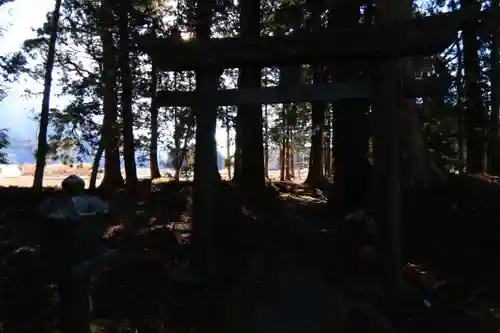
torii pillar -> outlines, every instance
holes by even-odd
[[[400,228],[401,220],[400,163],[399,122],[403,99],[401,83],[402,73],[401,62],[398,57],[397,45],[393,45],[390,56],[379,60],[373,80],[373,98],[372,103],[375,116],[375,145],[374,149],[375,165],[374,209],[376,222],[379,228],[380,238],[380,249],[384,263],[383,267],[386,286],[392,297],[397,297],[400,293],[402,285],[401,233]],[[404,6],[409,4],[411,9],[411,0],[377,0],[376,5],[378,15],[377,19],[381,24],[390,23],[401,19],[401,15],[405,10]]]

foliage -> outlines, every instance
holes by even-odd
[[[8,138],[7,132],[8,131],[4,129],[0,129],[0,164],[7,164],[8,162],[7,154],[4,150],[10,146],[10,142]]]
[[[15,82],[19,78],[20,74],[24,71],[24,67],[27,63],[26,59],[23,54],[19,52],[15,52],[7,55],[0,56],[0,101],[6,97],[8,88],[7,84]]]

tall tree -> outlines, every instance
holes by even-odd
[[[500,131],[499,127],[500,107],[500,29],[495,29],[491,34],[491,46],[490,61],[491,69],[490,73],[491,91],[491,103],[490,126],[489,154],[490,162],[490,172],[494,174],[500,174]],[[492,7],[499,9],[500,0],[492,0]]]
[[[465,123],[467,135],[467,173],[478,173],[487,171],[487,153],[486,149],[487,141],[486,133],[487,117],[486,110],[482,100],[481,81],[481,75],[479,53],[479,42],[477,34],[476,23],[470,22],[465,24],[462,31],[464,50],[463,54],[465,75]],[[461,8],[473,11],[479,11],[481,6],[481,1],[477,0],[461,0]]]
[[[262,107],[260,104],[238,105],[237,122],[238,128],[237,129],[241,145],[240,159],[238,167],[242,169],[240,174],[235,171],[235,177],[238,176],[237,180],[243,184],[251,192],[262,190],[265,185],[264,158],[262,125],[263,125]],[[260,1],[252,0],[242,0],[240,3],[240,34],[242,38],[254,38],[260,35],[260,7]],[[253,66],[240,67],[239,80],[239,88],[261,88],[261,68]]]
[[[132,8],[132,3],[125,1],[117,3],[116,7],[118,19],[118,28],[119,62],[121,91],[120,100],[121,108],[121,112],[123,123],[123,147],[126,181],[127,188],[133,193],[138,181],[135,157],[135,143],[133,127],[134,119],[132,107],[133,89],[133,80],[131,68],[130,54],[131,40],[129,18]]]
[[[312,122],[311,145],[309,159],[309,169],[306,181],[304,182],[314,185],[320,185],[326,181],[324,174],[324,148],[325,116],[327,109],[327,103],[321,102],[312,103]],[[315,31],[321,28],[321,16],[323,8],[319,6],[318,2],[310,1],[310,12],[309,25],[312,31]],[[313,84],[319,84],[324,83],[326,76],[326,68],[325,64],[315,65],[313,69]]]
[[[40,114],[40,124],[38,136],[38,142],[36,154],[36,166],[33,187],[37,189],[41,189],[43,185],[43,178],[48,148],[47,136],[49,121],[50,99],[52,84],[52,75],[54,64],[57,38],[58,36],[59,22],[62,0],[56,0],[54,9],[52,14],[51,29],[47,59],[45,70],[44,87],[41,113]]]
[[[115,19],[113,13],[110,0],[101,0],[101,5],[98,14],[98,27],[102,48],[102,66],[103,112],[104,114],[101,138],[102,144],[105,148],[105,154],[104,177],[101,183],[101,187],[112,188],[123,185],[123,180],[120,168],[120,162],[119,145],[120,133],[118,124],[117,93],[117,80],[118,76],[117,59],[117,51],[115,44],[113,33]]]
[[[159,109],[157,101],[157,94],[159,78],[159,71],[156,63],[153,59],[151,66],[151,102],[150,109],[151,125],[150,123],[151,131],[150,147],[149,150],[150,158],[149,158],[151,178],[153,179],[161,177],[158,160],[158,113]],[[156,36],[159,24],[158,19],[159,18],[153,17],[152,32],[155,37]]]

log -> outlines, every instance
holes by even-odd
[[[286,36],[262,36],[254,38],[231,37],[206,41],[193,40],[183,41],[145,36],[139,38],[138,43],[143,50],[155,59],[162,70],[191,70],[208,65],[223,68],[236,68],[253,65],[261,67],[268,66],[292,66],[302,64],[330,63],[333,59],[342,60],[370,58],[374,60],[389,57],[426,56],[441,52],[453,42],[458,31],[464,22],[489,22],[499,15],[497,10],[490,10],[478,13],[460,10],[455,12],[438,14],[427,17],[415,18],[394,23],[369,26],[362,24],[348,28],[340,28],[333,31],[325,29],[314,32],[301,32]]]
[[[299,102],[330,102],[343,99],[367,99],[371,97],[371,85],[368,80],[364,81],[360,80],[358,81],[333,83],[329,84],[305,84],[283,87],[284,86],[268,87],[264,87],[257,89],[246,88],[218,90],[212,97],[216,104],[221,105],[268,104]],[[158,93],[158,103],[162,106],[184,106],[193,105],[198,100],[196,91],[162,91]],[[422,80],[413,80],[404,84],[406,97],[420,97],[432,95],[433,86],[430,82]]]

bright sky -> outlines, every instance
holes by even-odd
[[[0,10],[0,21],[5,31],[4,35],[0,40],[0,49],[2,53],[12,52],[18,50],[25,39],[31,38],[34,34],[31,29],[42,25],[45,17],[45,13],[53,6],[53,1],[49,0],[19,0],[3,6]],[[41,99],[37,98],[26,99],[22,96],[25,88],[38,89],[38,85],[30,79],[25,82],[21,82],[12,86],[8,93],[8,97],[0,103],[0,126],[8,128],[11,136],[15,139],[20,140],[30,140],[35,141],[37,131],[37,127],[35,122],[30,119],[33,117],[32,111],[40,109]]]
[[[47,12],[53,10],[55,0],[17,0],[12,3],[3,6],[0,10],[0,18],[1,26],[6,29],[4,35],[0,40],[0,49],[2,54],[19,50],[21,45],[24,40],[34,37],[35,33],[31,29],[40,27],[43,23]],[[32,120],[34,112],[38,113],[41,107],[41,97],[35,97],[27,98],[23,96],[25,88],[27,88],[37,91],[41,91],[43,87],[32,80],[27,79],[12,86],[8,93],[8,97],[0,103],[0,128],[8,128],[11,138],[16,141],[31,141],[35,144],[38,128],[38,124]],[[224,129],[218,128],[216,136],[220,152],[225,156],[226,148],[226,135]],[[51,107],[61,107],[65,104],[64,100],[55,96],[58,91],[57,87],[53,87],[51,102]]]

